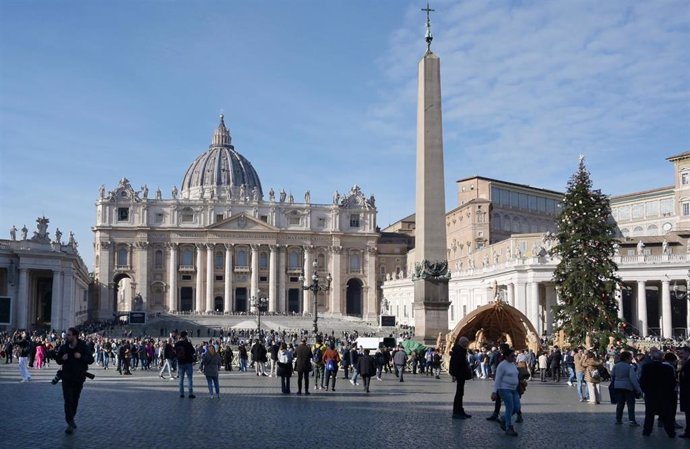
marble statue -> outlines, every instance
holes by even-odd
[[[499,262],[499,253],[495,252],[494,255],[494,264],[498,264]]]
[[[10,230],[10,237],[12,241],[15,241],[16,239],[16,234],[17,228],[13,225],[11,229]]]
[[[333,195],[333,204],[338,204],[340,200],[340,195],[338,191],[336,190]]]
[[[285,188],[281,188],[281,190],[279,194],[279,202],[283,203],[284,202],[285,202],[286,197],[286,193],[284,189]]]
[[[252,191],[252,199],[255,203],[256,202],[259,200],[259,192],[257,188],[255,186]]]
[[[74,248],[76,248],[77,244],[74,235],[72,231],[70,231],[69,234],[69,245]]]
[[[99,198],[103,199],[104,197],[105,199],[105,186],[102,184],[99,188]]]
[[[613,247],[614,253],[614,257],[618,257],[620,254],[620,247],[618,243],[614,243]]]
[[[506,260],[510,260],[512,257],[512,253],[511,248],[507,248],[506,251]]]
[[[666,239],[664,239],[662,243],[662,253],[663,255],[667,255],[670,254],[668,243]]]
[[[25,224],[21,230],[22,241],[27,239],[28,230]]]
[[[175,186],[173,186],[172,191],[172,199],[177,199],[178,191],[177,187]]]
[[[369,199],[369,203],[373,209],[375,206],[375,198],[373,194],[372,194]]]
[[[269,201],[271,202],[275,202],[275,192],[273,188],[271,188],[269,192]]]
[[[310,192],[311,191],[307,190],[304,195],[304,201],[306,204],[310,204]]]
[[[246,188],[245,184],[241,184],[240,187],[239,193],[239,197],[240,201],[244,201],[246,198],[245,199],[246,193]]]
[[[639,256],[643,255],[645,244],[640,240],[637,245],[637,255]]]
[[[155,195],[155,199],[157,200],[161,200],[162,198],[162,193],[160,189],[160,187],[158,187]]]
[[[294,198],[291,192],[288,197],[288,203],[290,204],[294,204]]]
[[[55,241],[56,243],[61,244],[61,241],[62,233],[59,228],[56,228],[55,235]]]
[[[148,198],[148,194],[149,190],[146,184],[142,187],[142,193],[143,199],[147,199]]]

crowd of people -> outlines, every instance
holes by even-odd
[[[221,330],[218,336],[191,342],[189,332],[173,330],[167,337],[133,337],[127,330],[119,337],[108,336],[93,325],[86,329],[69,329],[63,332],[32,333],[18,332],[0,334],[3,341],[2,352],[6,364],[18,361],[21,382],[31,381],[31,371],[51,367],[51,360],[61,366],[54,382],[62,380],[65,404],[66,434],[76,430],[74,419],[82,386],[92,362],[99,369],[116,369],[122,376],[131,375],[133,371],[156,371],[162,380],[177,380],[180,398],[195,398],[193,377],[195,372],[205,376],[209,397],[220,399],[219,372],[237,370],[263,377],[280,377],[281,393],[292,394],[291,379],[296,373],[298,395],[310,395],[314,390],[336,391],[339,378],[370,393],[372,378],[382,382],[384,373],[394,374],[396,382],[405,382],[405,372],[441,378],[443,354],[435,348],[405,350],[402,338],[392,347],[363,348],[357,344],[358,332],[311,336],[307,330],[259,331],[252,329]],[[686,425],[681,437],[690,439],[690,346],[654,347],[634,351],[612,348],[602,354],[582,347],[566,349],[555,346],[536,353],[530,350],[517,351],[505,344],[470,351],[467,337],[459,337],[452,349],[447,369],[456,387],[452,418],[471,419],[462,404],[467,381],[494,381],[491,397],[495,411],[485,419],[497,422],[506,435],[517,436],[515,425],[523,421],[521,399],[530,381],[563,383],[575,388],[577,400],[594,405],[602,403],[601,383],[609,381],[609,397],[615,408],[615,424],[623,424],[623,412],[627,406],[629,427],[638,427],[635,411],[636,401],[644,397],[645,413],[642,434],[650,435],[657,415],[659,424],[671,438],[683,427],[675,421],[677,406],[685,413]],[[100,330],[110,325],[103,322]]]

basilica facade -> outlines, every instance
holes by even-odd
[[[330,204],[314,204],[308,191],[297,200],[283,189],[277,192],[272,188],[266,193],[253,165],[234,148],[222,114],[208,150],[195,159],[184,174],[180,188],[174,186],[166,199],[160,190],[150,193],[146,186],[136,191],[125,177],[111,192],[102,186],[96,203],[97,217],[94,228],[95,276],[98,293],[98,315],[103,318],[131,311],[195,313],[251,313],[259,299],[266,301],[268,312],[294,314],[314,313],[315,303],[319,313],[331,316],[354,316],[373,320],[378,312],[376,278],[377,249],[376,210],[373,196],[367,197],[357,185],[342,195],[336,191]],[[311,283],[315,274],[324,283],[329,273],[332,278],[329,291],[316,294],[303,290],[304,282]]]

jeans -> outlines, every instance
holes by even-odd
[[[315,386],[318,387],[320,382],[320,387],[324,389],[324,365],[322,364],[317,364],[314,366],[315,376]]]
[[[577,386],[578,398],[581,400],[586,400],[589,398],[588,389],[584,380],[584,375],[585,375],[584,371],[576,372]]]
[[[276,376],[277,366],[277,360],[275,360],[271,359],[269,363],[270,363],[269,370],[269,375],[272,376]]]
[[[504,421],[506,428],[507,428],[512,426],[512,414],[521,412],[520,399],[517,389],[512,390],[508,389],[499,389],[498,392],[504,404],[505,404]]]
[[[247,364],[247,359],[243,358],[240,358],[240,364],[239,366],[240,372],[246,372],[248,371]]]
[[[357,369],[353,367],[353,373],[351,379],[352,382],[356,384],[360,376],[359,373],[358,369]],[[381,367],[378,367],[378,374],[379,378],[381,376],[381,372],[383,368],[383,366],[379,366]]]
[[[289,394],[290,392],[290,376],[281,376],[281,389],[282,393]]]
[[[73,420],[76,414],[80,396],[83,386],[83,382],[64,382],[63,380],[62,385],[64,404],[65,420],[68,424]]]
[[[337,369],[331,370],[325,369],[325,385],[327,390],[329,387],[329,381],[331,381],[331,389],[334,390],[335,388],[336,379],[338,370]]]
[[[635,394],[633,391],[625,389],[614,389],[617,403],[616,406],[616,421],[622,421],[623,409],[627,403],[628,414],[628,418],[630,422],[635,422]]]
[[[186,375],[188,378],[188,392],[190,395],[193,394],[193,381],[192,377],[193,369],[193,365],[190,363],[178,363],[179,389],[180,395],[184,395],[184,380]]]
[[[159,376],[161,376],[162,377],[164,372],[167,366],[167,368],[169,377],[172,378],[171,364],[171,360],[169,359],[165,359],[165,362],[161,370],[160,371]]]
[[[104,354],[103,357],[103,365],[104,369],[108,369],[110,358],[107,354]]]
[[[213,396],[214,394],[214,388],[215,390],[215,394],[219,396],[219,385],[218,376],[210,376],[206,375],[206,378],[210,395]],[[190,378],[191,380],[191,376],[190,374]],[[191,388],[190,386],[190,390],[191,392]]]
[[[257,375],[265,375],[265,364],[262,362],[256,361],[254,362],[255,366],[255,370]]]
[[[399,381],[402,382],[403,382],[403,375],[405,366],[403,365],[396,365],[396,370],[398,371],[399,375]]]
[[[362,376],[363,383],[365,391],[368,392],[369,392],[370,384],[371,380],[371,376]]]
[[[572,383],[572,382],[576,381],[576,378],[574,368],[570,366],[567,367],[567,368],[569,375],[568,381]]]

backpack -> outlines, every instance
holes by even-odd
[[[330,359],[327,364],[327,365],[326,369],[330,371],[335,371],[336,369],[336,365],[335,360],[331,359]]]
[[[320,345],[318,348],[317,346],[313,352],[312,359],[315,362],[313,363],[321,364],[322,362],[322,355],[323,357],[322,351]]]

